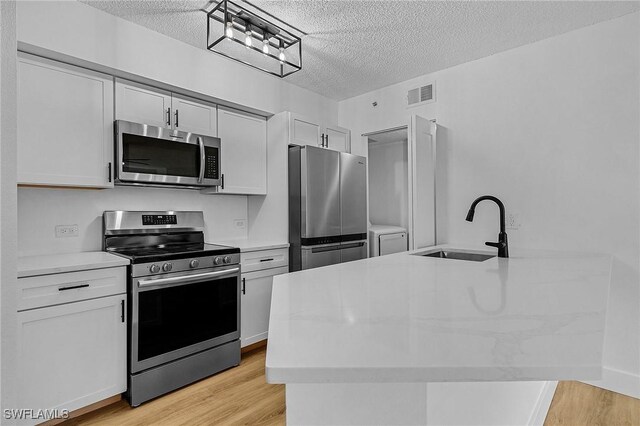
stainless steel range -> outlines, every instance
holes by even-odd
[[[104,250],[131,259],[128,274],[129,319],[128,346],[128,383],[127,400],[134,406],[240,363],[240,256],[238,248],[204,243],[204,221],[202,212],[188,211],[107,211],[103,213],[104,236]]]

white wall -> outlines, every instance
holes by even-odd
[[[17,35],[20,48],[36,53],[106,72],[185,91],[268,114],[290,109],[324,122],[337,122],[337,102],[290,84],[285,80],[266,74],[202,49],[191,46],[75,1],[47,1],[43,2],[19,2],[17,9]],[[287,216],[286,204],[253,202],[252,216],[248,215],[247,196],[202,195],[195,191],[143,188],[116,188],[112,190],[92,191],[19,188],[19,255],[100,249],[101,225],[99,218],[103,210],[166,209],[184,210],[191,209],[204,210],[207,223],[207,237],[210,241],[247,237],[247,229],[254,228],[250,222],[244,229],[235,228],[233,219],[243,219],[263,223],[262,217]],[[54,238],[55,224],[77,224],[80,228],[80,238]],[[278,233],[277,237],[286,242],[287,234]],[[263,201],[266,197],[251,197]]]
[[[604,386],[640,397],[640,320],[639,307],[640,209],[639,205],[640,75],[640,12],[629,15],[371,92],[339,103],[340,125],[352,129],[353,153],[366,155],[365,139],[356,135],[408,124],[411,112],[438,120],[438,242],[475,245],[497,238],[497,208],[488,204],[479,206],[473,224],[464,221],[469,204],[479,195],[494,194],[503,200],[508,212],[520,212],[522,227],[508,232],[513,254],[517,254],[517,247],[549,248],[613,253],[614,259],[604,359],[606,367]],[[436,102],[407,110],[406,90],[436,80]]]
[[[393,142],[369,143],[368,160],[369,172],[368,176],[369,190],[369,221],[375,225],[389,225],[400,226],[408,229],[408,179],[408,160],[407,156],[408,150],[407,139]]]
[[[16,106],[17,102],[16,93],[17,86],[16,71],[16,6],[14,1],[1,1],[0,6],[0,161],[0,316],[0,407],[3,414],[5,408],[15,408],[15,387],[16,377],[13,373],[17,354],[15,342],[17,326],[17,315],[15,307],[17,302],[16,286],[17,282],[16,259],[17,236],[16,231],[16,165],[17,145],[16,138],[17,127]],[[9,423],[3,416],[0,421],[1,424]]]

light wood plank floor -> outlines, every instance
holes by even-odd
[[[266,349],[264,347],[243,355],[241,365],[152,401],[132,410],[124,400],[65,422],[64,426],[81,425],[85,426],[108,425],[136,426],[160,425],[285,425],[285,394],[283,385],[269,385],[265,383],[264,368]],[[544,426],[633,426],[640,425],[640,400],[635,399],[577,382],[560,382]]]

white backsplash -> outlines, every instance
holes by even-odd
[[[236,226],[234,221],[241,220],[247,221],[247,196],[239,195],[204,195],[195,190],[154,188],[120,187],[104,190],[58,189],[34,188],[18,188],[18,256],[102,250],[102,215],[105,210],[203,210],[205,219],[205,236],[207,241],[212,242],[219,240],[246,238],[247,226],[243,229]],[[76,237],[56,238],[55,227],[58,225],[77,225],[80,234]]]

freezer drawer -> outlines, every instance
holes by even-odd
[[[354,242],[332,244],[313,246],[303,246],[301,250],[302,265],[302,269],[308,269],[335,264],[364,259],[367,257],[367,241],[356,241]]]
[[[358,241],[356,242],[342,243],[341,248],[341,263],[364,259],[367,258],[367,253],[368,247],[366,241]]]
[[[301,249],[301,266],[302,270],[340,263],[341,259],[341,244],[336,244],[334,245],[308,246],[303,246]]]

